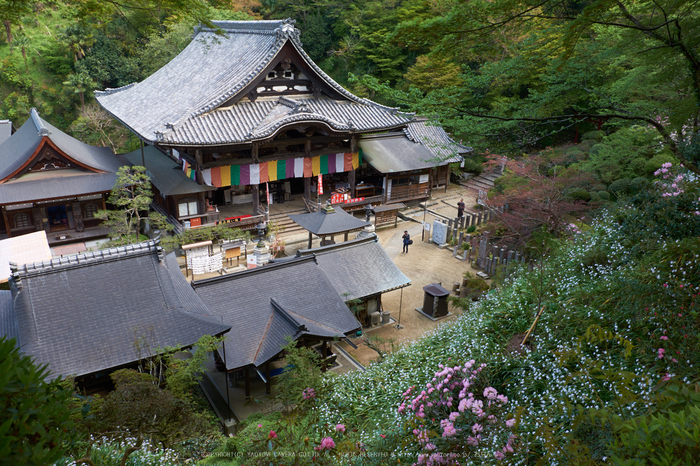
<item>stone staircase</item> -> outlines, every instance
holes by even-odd
[[[279,235],[279,239],[285,240],[300,233],[307,231],[288,217],[289,214],[295,214],[308,213],[307,209],[300,209],[298,210],[291,211],[270,215],[270,220],[283,227],[284,227],[282,231]]]
[[[475,177],[470,178],[465,181],[459,183],[465,188],[478,193],[479,190],[487,191],[492,188],[493,188],[495,179],[499,178],[502,174],[499,169],[496,171],[482,172],[481,174]]]

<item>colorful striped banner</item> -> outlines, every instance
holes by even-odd
[[[267,183],[269,180],[269,171],[268,173],[269,162],[264,162],[259,164],[258,163],[260,175],[260,183]]]
[[[276,161],[271,161],[267,163],[268,167],[268,180],[270,181],[274,181],[278,180],[278,165],[279,161],[274,160]]]
[[[231,186],[237,186],[242,184],[241,181],[241,166],[239,165],[231,165],[230,168],[230,180]]]
[[[250,165],[241,165],[240,168],[240,184],[243,185],[249,185],[251,184],[250,179]]]
[[[202,180],[208,185],[219,188],[224,187],[256,184],[293,178],[309,177],[344,172],[359,168],[363,159],[361,151],[357,153],[339,153],[310,157],[303,157],[263,162],[259,164],[241,165],[229,165],[209,168],[201,171]],[[188,162],[183,159],[182,163],[183,171],[188,178],[196,181],[197,170]]]
[[[219,188],[223,187],[221,176],[222,167],[213,167],[211,170],[211,177],[213,186]]]

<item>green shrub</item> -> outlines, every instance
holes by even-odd
[[[590,151],[591,148],[596,144],[596,140],[585,140],[578,144],[578,146],[577,146],[581,151],[586,152]]]
[[[467,233],[474,233],[476,231],[477,227],[476,225],[471,225],[466,229]]]
[[[579,200],[587,202],[591,200],[591,196],[589,192],[584,189],[579,188],[569,193],[568,196],[574,200]]]
[[[609,185],[608,190],[611,193],[616,197],[621,197],[629,194],[631,189],[631,180],[628,178],[621,178],[614,182]]]
[[[599,191],[597,194],[602,201],[609,201],[610,199],[610,193],[607,191]]]
[[[589,132],[583,133],[581,137],[582,141],[586,141],[591,140],[600,141],[606,136],[605,131],[591,131]]]
[[[599,202],[602,200],[597,192],[591,192],[589,193],[590,197],[590,201],[593,202]]]
[[[478,161],[472,158],[465,158],[464,164],[463,171],[471,173],[478,175],[483,172],[483,165]]]
[[[657,170],[661,168],[664,163],[671,163],[675,165],[677,161],[670,151],[665,150],[655,155],[651,160],[648,160],[645,164],[645,170],[646,174],[651,176]]]
[[[60,378],[47,382],[51,378],[47,366],[36,366],[31,358],[21,353],[15,345],[15,340],[0,336],[0,406],[2,417],[0,424],[0,463],[9,465],[32,464],[51,464],[61,457],[69,440],[73,425],[70,419],[69,399],[72,392],[61,385]]]
[[[615,464],[696,464],[700,454],[700,396],[696,391],[699,387],[689,388],[685,386],[671,385],[657,396],[659,403],[651,413],[622,421],[618,419],[614,423],[616,438],[610,445],[610,457]]]
[[[651,187],[651,181],[644,177],[638,177],[631,180],[630,185],[630,194],[636,194]]]
[[[636,174],[642,176],[646,174],[646,163],[649,161],[645,158],[641,157],[636,157],[630,164],[630,169]]]

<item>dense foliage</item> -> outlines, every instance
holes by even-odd
[[[37,367],[29,356],[23,356],[15,345],[15,340],[1,336],[0,344],[0,464],[7,465],[34,464],[48,464],[58,459],[70,444],[72,426],[68,401],[72,392],[61,387],[59,378],[50,382],[44,381],[50,375],[46,366]]]

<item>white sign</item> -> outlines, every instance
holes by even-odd
[[[430,224],[427,222],[423,222],[424,230],[428,232],[430,232],[431,228]]]
[[[477,204],[480,205],[485,206],[486,204],[487,196],[487,192],[483,190],[479,190],[478,198],[477,200]]]
[[[439,245],[446,243],[447,233],[447,225],[443,223],[436,219],[433,223],[433,233],[431,241]]]

